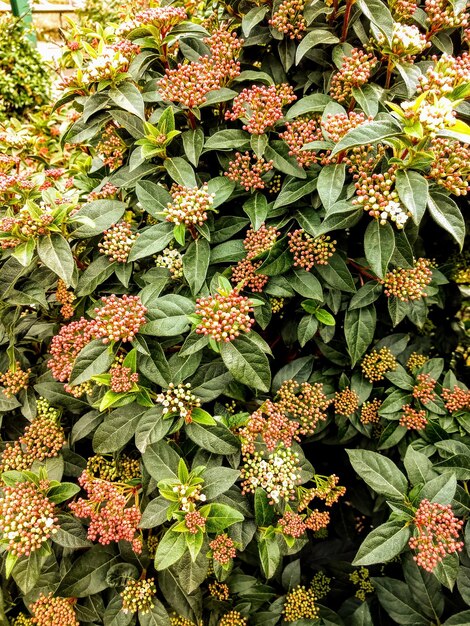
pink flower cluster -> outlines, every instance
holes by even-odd
[[[259,135],[264,134],[267,129],[273,127],[283,116],[282,108],[296,99],[296,97],[291,86],[286,83],[281,85],[261,86],[254,86],[244,89],[239,95],[234,98],[232,109],[226,113],[225,119],[234,121],[238,119],[246,120],[243,129],[254,135]]]
[[[214,560],[218,562],[222,565],[227,565],[236,555],[235,545],[233,541],[225,532],[216,536],[217,537],[208,544],[213,553],[212,555]]]
[[[198,107],[205,103],[207,94],[211,91],[222,87],[240,73],[240,65],[237,60],[242,42],[237,38],[235,33],[230,33],[224,30],[220,30],[205,40],[210,49],[210,54],[199,59],[186,64],[179,64],[173,69],[166,69],[165,76],[158,81],[158,88],[163,100],[177,103],[190,109]]]
[[[185,9],[181,7],[165,6],[149,8],[135,14],[133,18],[120,24],[116,31],[116,35],[125,35],[136,29],[150,26],[160,30],[160,35],[163,39],[171,28],[186,19],[186,13]]]
[[[92,340],[92,335],[90,331],[90,323],[83,317],[78,320],[70,323],[62,327],[57,335],[52,338],[51,345],[49,351],[52,358],[48,361],[47,365],[51,371],[54,378],[61,382],[68,382],[76,358],[85,345]]]
[[[31,369],[26,370],[22,370],[20,362],[16,362],[15,367],[6,371],[6,372],[0,375],[0,384],[4,386],[3,393],[7,398],[9,398],[19,393],[23,389],[27,388]]]
[[[463,521],[454,516],[451,506],[431,502],[425,498],[420,504],[415,514],[414,522],[417,535],[412,537],[409,541],[409,547],[417,552],[414,558],[418,565],[428,572],[432,572],[437,565],[448,555],[463,550],[464,543],[456,540],[463,525]]]
[[[282,33],[286,35],[292,40],[297,39],[301,39],[306,28],[307,24],[303,14],[305,7],[305,0],[283,0],[269,21],[270,26]]]
[[[414,262],[414,268],[397,268],[386,274],[384,281],[384,293],[389,297],[394,296],[403,302],[407,302],[421,299],[427,296],[425,287],[429,285],[432,279],[431,261],[429,259],[421,258]]]
[[[410,430],[421,430],[425,428],[428,423],[425,410],[417,410],[411,407],[411,405],[404,405],[402,408],[403,412],[400,418],[399,425],[405,427]]]
[[[264,287],[270,278],[265,275],[256,273],[262,264],[262,261],[252,261],[246,258],[238,262],[237,265],[232,268],[231,282],[239,289],[247,289],[253,292],[262,292]]]
[[[350,53],[350,56],[344,56],[342,64],[338,72],[332,76],[330,87],[330,96],[341,103],[349,102],[352,97],[352,91],[354,87],[360,87],[367,83],[371,75],[373,69],[377,63],[377,60],[372,53],[368,53],[361,49],[357,48],[353,48]]]
[[[273,161],[266,161],[263,157],[253,156],[254,160],[252,163],[252,157],[248,151],[243,154],[236,152],[234,160],[229,162],[229,169],[223,174],[231,180],[239,183],[246,191],[265,188],[266,184],[262,177],[267,172],[273,168]]]
[[[197,534],[200,530],[203,532],[205,531],[206,519],[199,511],[195,510],[196,511],[190,511],[185,514],[185,521],[186,527],[190,534]]]
[[[304,535],[307,528],[302,516],[298,514],[291,511],[286,511],[283,516],[278,522],[278,524],[282,529],[283,534],[289,536],[296,538],[299,538]]]
[[[113,392],[118,393],[128,393],[138,381],[139,377],[139,373],[132,373],[131,369],[120,364],[115,364],[110,370],[111,379],[110,380],[110,387]]]
[[[451,193],[458,196],[462,196],[467,195],[470,182],[470,144],[462,144],[458,141],[454,141],[444,138],[434,138],[432,142],[432,150],[434,154],[434,159],[429,172],[429,177],[433,179],[437,184],[443,187]]]
[[[442,391],[442,396],[445,402],[446,407],[449,412],[453,413],[460,410],[466,409],[470,407],[470,390],[466,390],[455,386],[453,390],[444,388]]]
[[[438,56],[434,55],[432,59],[435,64],[428,68],[425,74],[420,76],[417,89],[418,93],[431,92],[438,97],[445,96],[452,92],[455,88],[470,82],[470,52],[464,52],[461,56],[455,57],[445,52]]]
[[[0,532],[3,536],[6,549],[12,554],[19,557],[29,555],[40,548],[58,529],[54,505],[47,497],[45,493],[49,487],[49,481],[41,481],[39,486],[32,482],[27,481],[17,483],[13,486],[8,485],[2,486],[3,496],[0,500]]]
[[[145,316],[147,309],[142,303],[138,296],[124,295],[120,297],[113,295],[101,298],[103,306],[95,308],[96,318],[89,323],[90,333],[94,338],[102,338],[104,343],[119,341],[128,342],[132,341],[142,325],[146,322]]]
[[[126,222],[120,222],[113,225],[103,233],[103,241],[97,245],[101,253],[108,257],[111,262],[126,263],[133,244],[137,238],[137,234],[132,232],[131,226]]]
[[[327,527],[330,521],[330,513],[327,511],[319,511],[318,509],[314,509],[310,514],[305,521],[305,525],[307,529],[312,531],[317,532]]]
[[[74,605],[77,599],[73,598],[53,597],[52,594],[47,595],[41,594],[38,599],[30,608],[32,615],[31,623],[37,626],[72,626],[79,626],[79,622],[75,614]]]
[[[319,123],[316,118],[308,118],[300,117],[290,122],[286,123],[286,130],[278,136],[285,141],[289,147],[289,156],[295,156],[300,166],[308,167],[317,161],[317,153],[312,150],[303,150],[304,145],[316,141],[323,141],[323,134]]]
[[[426,404],[434,399],[435,395],[434,390],[436,385],[436,381],[430,375],[426,374],[419,374],[416,379],[417,383],[413,388],[413,396],[424,404]]]
[[[249,314],[253,312],[250,300],[246,297],[240,295],[235,289],[228,293],[218,293],[214,296],[209,296],[197,299],[196,304],[195,315],[200,316],[200,320],[196,327],[196,333],[205,335],[217,342],[223,341],[228,342],[232,341],[243,332],[249,332],[254,321]]]
[[[327,399],[324,393],[322,384],[318,383],[312,384],[305,382],[300,384],[293,380],[287,380],[281,386],[278,392],[279,399],[277,403],[279,410],[289,413],[291,417],[300,424],[300,434],[305,435],[313,434],[319,421],[323,421],[327,418],[326,411],[331,401]]]
[[[107,481],[95,478],[85,469],[77,481],[87,493],[87,499],[81,498],[69,505],[73,514],[80,518],[89,518],[88,538],[93,541],[97,541],[103,545],[124,540],[130,542],[134,551],[139,554],[142,550],[142,543],[140,537],[136,537],[141,517],[140,509],[135,505],[127,506],[129,498],[120,486]]]
[[[214,202],[215,194],[208,193],[208,186],[206,182],[201,188],[196,187],[192,188],[174,184],[171,189],[172,202],[168,204],[165,212],[166,220],[177,225],[182,224],[189,226],[200,225],[201,227],[208,217],[207,213],[211,208]]]
[[[281,442],[287,449],[291,446],[293,440],[300,441],[299,433],[299,423],[295,421],[291,421],[278,405],[270,400],[266,400],[260,408],[251,415],[246,425],[239,430],[239,435],[242,442],[242,453],[245,455],[254,453],[255,449],[255,445],[259,440],[265,444],[268,451],[273,451]]]
[[[257,256],[269,250],[275,243],[280,233],[274,226],[268,227],[263,223],[258,230],[250,229],[247,232],[243,243],[247,254],[247,258],[251,260]]]
[[[329,259],[334,253],[336,249],[336,240],[331,241],[330,235],[321,235],[315,238],[302,229],[298,229],[288,234],[289,240],[289,249],[294,257],[294,266],[301,267],[308,271],[315,265],[327,265]]]

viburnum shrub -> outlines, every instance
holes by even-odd
[[[469,482],[470,478],[470,393],[464,382],[469,363],[470,255],[464,251],[466,198],[470,179],[470,19],[467,1],[359,0],[245,0],[237,2],[128,3],[103,24],[73,25],[66,31],[56,105],[0,126],[0,297],[0,409],[2,416],[0,523],[3,570],[0,621],[12,625],[65,626],[273,626],[280,625],[453,626],[470,624]]]

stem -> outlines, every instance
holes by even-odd
[[[349,23],[352,7],[354,3],[354,0],[347,0],[346,5],[344,17],[343,27],[340,41],[343,42],[346,40],[347,35],[348,31]]]
[[[389,90],[391,79],[391,77],[393,69],[393,62],[391,58],[392,57],[389,57],[387,66],[386,75],[385,88]]]
[[[333,10],[329,17],[328,22],[329,20],[329,24],[332,24],[336,17],[338,9],[338,0],[333,0],[333,4],[332,6]]]
[[[367,271],[364,267],[358,264],[352,259],[348,258],[347,263],[349,264],[359,271],[360,274],[377,282],[382,283],[381,279]]]
[[[188,121],[191,128],[191,129],[195,129],[196,127],[196,119],[194,114],[190,109],[188,112]]]

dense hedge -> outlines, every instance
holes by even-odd
[[[270,626],[286,623],[336,625],[462,625],[470,623],[470,554],[464,540],[470,508],[470,393],[462,382],[468,363],[468,311],[469,257],[464,255],[466,197],[470,175],[470,73],[468,4],[463,0],[389,1],[286,0],[272,4],[261,2],[176,4],[129,12],[114,24],[72,28],[65,36],[61,97],[53,111],[1,128],[1,191],[5,206],[0,223],[1,383],[3,496],[0,505],[4,577],[0,618],[15,625]]]

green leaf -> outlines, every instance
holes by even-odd
[[[168,203],[171,203],[172,197],[162,185],[154,183],[148,180],[138,181],[136,185],[136,193],[140,204],[144,210],[157,219],[162,219],[161,213],[166,210]]]
[[[354,293],[356,289],[352,276],[343,258],[336,252],[329,260],[327,265],[318,265],[315,269],[326,282],[334,289],[338,289],[350,293]]]
[[[404,522],[400,521],[389,521],[372,530],[362,543],[354,560],[352,565],[359,566],[366,566],[389,561],[401,553],[407,544],[412,532],[409,527],[404,527]]]
[[[50,501],[56,504],[62,503],[76,495],[80,490],[80,486],[74,483],[66,482],[59,485],[50,487],[50,488],[47,492],[47,496]]]
[[[241,149],[248,148],[250,144],[250,136],[246,131],[234,129],[225,130],[219,131],[210,136],[206,139],[204,147],[205,151],[212,150],[221,150],[226,151],[234,149]]]
[[[273,208],[275,210],[281,207],[297,202],[299,199],[304,197],[314,191],[317,185],[317,177],[315,173],[313,179],[310,173],[310,179],[308,174],[307,180],[301,180],[294,178],[287,179],[275,200]]]
[[[158,544],[157,550],[155,556],[155,570],[160,571],[166,569],[178,561],[184,554],[187,548],[184,533],[178,533],[169,530],[164,535]]]
[[[364,213],[363,209],[353,205],[348,201],[339,201],[330,207],[325,218],[318,227],[314,229],[315,236],[328,233],[337,230],[343,230],[347,228],[351,228],[359,222]]]
[[[402,563],[404,576],[409,588],[421,611],[430,619],[437,623],[444,610],[444,597],[442,593],[440,584],[432,574],[427,572],[417,565],[410,553],[404,556]]]
[[[155,336],[170,337],[175,336],[186,331],[189,327],[189,323],[188,316],[194,312],[194,303],[188,298],[175,294],[168,294],[157,299],[149,309],[147,315],[150,321],[140,328],[141,333]]]
[[[134,261],[142,258],[151,256],[156,253],[164,249],[170,242],[173,238],[173,225],[168,222],[164,222],[151,226],[140,232],[138,237],[133,245],[128,258],[128,262]]]
[[[133,113],[141,119],[145,121],[144,103],[142,95],[137,87],[131,83],[125,82],[111,88],[108,92],[109,98],[119,107],[125,111]]]
[[[85,204],[76,212],[70,216],[70,220],[74,223],[80,224],[72,233],[71,237],[78,238],[87,238],[102,234],[104,230],[108,229],[112,225],[119,221],[123,215],[127,207],[126,203],[114,200],[99,199]]]
[[[441,626],[467,626],[470,622],[470,610],[467,610],[454,615],[444,622]]]
[[[103,344],[102,340],[93,340],[85,346],[79,353],[75,360],[69,381],[71,385],[77,385],[85,382],[89,380],[94,376],[107,372],[114,360],[114,354],[109,345]]]
[[[280,549],[275,536],[271,535],[265,539],[261,539],[258,544],[258,548],[260,560],[263,572],[266,578],[269,579],[273,577],[281,561]]]
[[[208,506],[209,510],[206,522],[206,529],[208,533],[219,533],[236,523],[244,521],[244,515],[232,507],[225,504],[217,503],[212,503],[201,508],[201,514]]]
[[[119,450],[133,437],[139,421],[146,410],[134,403],[117,409],[108,414],[105,419],[95,432],[93,439],[93,448],[95,452],[101,454],[115,452]]]
[[[142,457],[145,468],[152,477],[158,481],[168,479],[177,479],[177,470],[180,458],[177,452],[172,448],[168,442],[164,441],[160,441],[147,447]]]
[[[386,457],[378,453],[367,450],[359,450],[347,450],[351,464],[358,475],[377,493],[385,496],[394,500],[403,500],[405,494],[407,490],[407,481],[404,475],[392,461]]]
[[[257,488],[255,492],[254,505],[255,518],[256,524],[260,527],[265,527],[269,526],[272,522],[275,516],[274,507],[269,503],[269,499],[265,490],[261,488]]]
[[[456,582],[459,570],[459,558],[458,554],[454,553],[448,555],[441,561],[437,565],[433,570],[433,573],[439,582],[451,591],[453,590]]]
[[[202,476],[204,479],[203,492],[208,500],[214,499],[215,498],[226,491],[236,482],[240,475],[240,471],[225,467],[214,467],[205,470]]]
[[[250,196],[250,197],[243,205],[243,209],[250,219],[253,230],[257,231],[266,219],[268,212],[268,205],[266,197],[262,193],[257,193]]]
[[[307,52],[311,49],[321,44],[335,44],[339,42],[338,37],[333,33],[327,30],[319,28],[316,28],[309,32],[301,41],[297,48],[295,60],[296,65],[298,65]]]
[[[372,220],[369,224],[365,232],[364,241],[364,248],[367,261],[371,269],[378,277],[383,278],[387,270],[395,248],[395,243],[394,230],[388,221],[382,226],[378,220]]]
[[[323,293],[321,285],[318,279],[311,273],[303,269],[296,269],[293,276],[290,277],[290,283],[295,291],[304,297],[309,298],[323,302]]]
[[[54,534],[52,536],[52,541],[57,544],[65,548],[69,548],[75,550],[92,547],[93,543],[87,538],[87,534],[85,529],[78,519],[70,515],[58,514],[58,520],[59,530]]]
[[[170,502],[161,496],[158,496],[149,502],[143,513],[139,526],[144,529],[151,528],[164,524],[167,520],[167,514]]]
[[[450,471],[430,480],[428,479],[420,493],[420,499],[427,499],[433,502],[445,505],[451,503],[456,491],[457,485],[457,480],[455,475]]]
[[[363,307],[347,311],[345,316],[344,325],[344,330],[348,351],[351,358],[352,365],[354,366],[364,354],[374,338],[376,323],[376,312],[374,304]]]
[[[255,389],[267,392],[270,386],[271,378],[270,366],[266,356],[256,344],[251,341],[248,337],[241,335],[231,342],[221,342],[220,349],[221,356],[228,370],[235,380]]]
[[[197,186],[195,175],[192,167],[183,157],[173,157],[165,160],[163,164],[169,175],[176,183],[186,187],[193,188]]]
[[[318,179],[317,186],[317,190],[323,205],[328,210],[334,204],[339,197],[344,187],[346,172],[346,167],[344,163],[322,166]]]
[[[420,484],[424,484],[433,477],[435,473],[432,468],[432,463],[426,455],[420,452],[415,450],[412,446],[408,446],[403,461],[410,483],[414,486]]]
[[[307,177],[305,170],[299,166],[295,157],[289,156],[289,149],[286,143],[282,141],[273,141],[265,148],[265,157],[267,161],[272,160],[275,168],[280,171],[288,175],[304,179]]]
[[[84,597],[99,593],[108,587],[106,577],[109,568],[118,561],[114,547],[110,546],[106,546],[96,545],[80,556],[74,561],[61,581],[58,589],[57,594],[63,597]]]
[[[140,626],[170,626],[171,622],[167,612],[163,604],[159,600],[153,599],[153,606],[149,611],[144,613],[141,611],[139,611],[139,620]]]
[[[293,104],[286,113],[286,119],[291,120],[295,118],[306,114],[307,113],[316,112],[320,113],[324,111],[325,107],[333,100],[327,94],[319,93],[315,93],[302,98]]]
[[[190,243],[183,257],[183,270],[184,276],[190,287],[193,295],[197,295],[204,284],[206,277],[210,259],[210,245],[205,238],[200,238]]]
[[[269,7],[265,6],[256,6],[251,9],[243,16],[242,21],[242,30],[245,37],[248,37],[252,29],[258,24],[263,21],[266,14],[269,10]]]
[[[339,153],[359,145],[376,144],[387,138],[398,135],[401,131],[401,126],[391,118],[386,120],[378,120],[370,122],[365,122],[347,132],[341,140],[336,145],[332,151],[331,156],[334,156]]]
[[[225,426],[204,426],[197,423],[193,422],[185,426],[188,437],[201,448],[217,454],[232,454],[238,451],[239,447],[237,438]]]
[[[293,263],[293,257],[288,247],[286,237],[277,241],[270,250],[267,257],[258,270],[258,273],[269,276],[276,276],[284,273],[292,267]]]
[[[428,199],[428,207],[431,215],[435,222],[450,234],[459,245],[460,249],[463,249],[465,237],[465,221],[459,208],[453,200],[444,194],[437,192],[431,192]]]
[[[164,420],[162,416],[163,407],[159,406],[155,406],[146,411],[138,422],[135,434],[135,444],[138,450],[143,454],[147,447],[162,440],[166,436],[172,425],[172,421],[168,419]]]
[[[384,33],[390,43],[392,39],[393,31],[395,23],[390,11],[380,0],[358,0],[358,5],[361,12],[376,26]]]
[[[376,590],[378,597],[380,603],[390,616],[397,624],[417,626],[429,626],[429,620],[422,613],[418,611],[419,607],[413,597],[407,584],[401,581],[386,577],[382,577],[371,579]]]
[[[313,315],[304,315],[301,319],[298,325],[297,332],[297,338],[301,346],[301,347],[305,347],[306,343],[312,339],[316,333],[318,328],[318,319]]]
[[[182,133],[183,146],[185,154],[191,164],[197,167],[200,155],[201,155],[204,144],[204,133],[202,129],[198,128],[199,129],[191,129]]]
[[[400,199],[404,206],[412,215],[413,220],[417,226],[419,225],[424,214],[428,200],[428,190],[429,186],[428,182],[422,175],[415,171],[411,170],[398,170],[396,174],[396,189]]]
[[[17,558],[9,553],[7,556],[8,560],[5,565],[6,569],[6,573],[11,574],[15,582],[18,586],[23,594],[27,594],[31,592],[38,583],[41,577],[41,572],[47,559],[47,555],[41,550],[31,552],[33,553],[28,557]]]
[[[111,263],[108,258],[103,255],[101,255],[91,263],[80,276],[75,294],[80,297],[88,295],[93,292],[96,288],[108,279],[114,272],[116,263]]]
[[[369,281],[362,286],[351,299],[349,305],[349,310],[358,309],[369,305],[376,301],[380,296],[383,290],[382,284],[374,281]]]
[[[75,268],[75,264],[69,243],[61,234],[52,234],[44,236],[38,238],[37,249],[38,255],[43,264],[51,270],[63,280],[67,286],[73,286],[75,283],[73,276]]]

